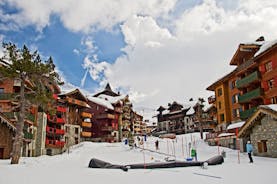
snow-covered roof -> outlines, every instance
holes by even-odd
[[[189,115],[193,115],[195,112],[193,108],[191,106],[190,108],[187,112],[186,114]]]
[[[277,38],[276,40],[270,41],[268,41],[264,42],[264,43],[260,48],[255,54],[254,57],[258,56],[259,55],[270,48],[274,45],[277,44]]]
[[[113,104],[117,103],[118,101],[122,100],[127,96],[120,95],[122,96],[117,96],[115,97],[104,94],[102,94],[97,97],[108,101]]]
[[[252,42],[247,42],[241,44],[245,45],[263,45],[265,41],[256,41]]]
[[[266,108],[270,108],[272,110],[277,111],[277,104],[271,104],[267,105],[260,105],[260,107]]]
[[[105,107],[111,110],[114,110],[114,108],[112,104],[107,100],[101,98],[89,96],[88,99],[93,102],[100,105]]]
[[[217,136],[218,137],[224,137],[236,135],[233,133],[222,133]]]
[[[229,130],[242,127],[245,123],[245,121],[243,121],[239,122],[230,124],[227,128],[227,130]]]

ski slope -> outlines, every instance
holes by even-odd
[[[68,184],[87,183],[112,184],[110,183],[126,184],[157,183],[161,184],[178,183],[218,183],[222,184],[245,183],[257,184],[264,183],[275,183],[274,179],[276,175],[277,162],[276,158],[253,157],[254,163],[250,164],[246,153],[240,153],[240,163],[238,163],[238,151],[215,146],[213,147],[209,146],[199,138],[199,134],[193,134],[181,135],[177,136],[177,140],[165,139],[161,139],[154,137],[148,137],[146,142],[142,145],[138,144],[141,148],[131,149],[123,143],[98,143],[84,142],[71,148],[69,152],[61,155],[53,156],[44,156],[32,158],[21,158],[19,165],[10,165],[10,160],[0,160],[0,184],[37,184],[64,183]],[[198,167],[172,168],[170,169],[131,169],[127,172],[117,169],[97,169],[87,168],[91,158],[97,158],[115,164],[129,164],[149,162],[164,162],[165,158],[172,159],[183,160],[188,157],[188,146],[190,141],[197,149],[198,160],[202,161],[214,156],[223,150],[226,152],[225,162],[221,165],[209,166],[205,169]],[[155,153],[155,141],[159,139],[159,153]]]

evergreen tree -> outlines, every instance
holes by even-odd
[[[20,81],[20,92],[16,99],[19,102],[17,107],[14,107],[19,111],[16,124],[16,132],[14,141],[13,146],[11,158],[11,164],[18,164],[20,158],[23,141],[23,131],[25,114],[29,110],[32,105],[36,105],[45,110],[51,111],[51,105],[50,105],[53,101],[53,86],[62,84],[59,75],[55,71],[55,66],[51,57],[47,61],[42,61],[37,51],[32,52],[24,45],[22,49],[17,48],[16,44],[8,43],[3,43],[4,52],[4,56],[0,60],[0,78],[7,78]],[[28,81],[28,87],[25,85]]]

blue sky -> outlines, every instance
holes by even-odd
[[[43,57],[52,56],[59,72],[67,83],[66,87],[78,88],[92,94],[100,90],[109,82],[115,91],[119,90],[126,94],[128,93],[136,106],[154,108],[175,101],[185,103],[192,97],[207,97],[213,93],[206,91],[206,87],[233,69],[229,64],[229,62],[239,43],[253,41],[261,35],[265,36],[266,40],[273,40],[277,38],[276,30],[277,26],[277,3],[270,0],[263,1],[255,0],[145,0],[138,1],[122,0],[113,1],[105,0],[100,1],[92,0],[67,1],[43,0],[0,0],[0,41],[6,42],[10,41],[15,43],[19,46],[25,45],[34,50],[38,50]]]

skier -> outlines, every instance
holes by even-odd
[[[251,163],[253,163],[252,155],[253,147],[251,143],[249,142],[251,141],[247,141],[246,147],[246,151],[247,151],[250,162]]]
[[[159,141],[157,140],[156,139],[155,144],[156,150],[160,149],[159,148]]]

